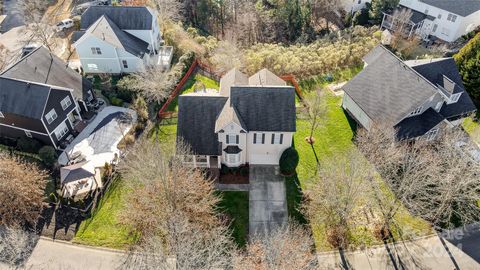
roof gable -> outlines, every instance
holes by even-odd
[[[142,58],[144,54],[148,51],[148,43],[122,30],[107,16],[103,15],[90,27],[87,29],[86,34],[89,34],[112,45],[114,47],[123,49],[128,52],[137,57]]]
[[[286,86],[286,82],[276,75],[267,69],[264,68],[253,75],[248,79],[248,84],[254,86],[252,85],[261,86]]]
[[[235,109],[235,108],[230,106],[230,102],[227,101],[221,111],[216,121],[215,126],[215,133],[219,132],[222,129],[226,126],[231,123],[234,123],[240,127],[241,129],[246,130],[246,126],[239,116]]]
[[[90,6],[82,15],[81,19],[80,28],[82,31],[88,28],[100,18],[101,16],[106,15],[122,30],[152,30],[153,18],[152,14],[147,7],[117,6]]]
[[[248,84],[248,77],[243,73],[238,70],[238,69],[234,68],[225,74],[220,80],[220,95],[225,96],[229,96],[230,94],[230,90],[231,86],[249,85]]]
[[[42,46],[36,49],[3,72],[0,76],[5,77],[23,80],[60,87],[72,89],[74,97],[81,100],[85,100],[88,96],[88,90],[92,89],[92,85],[91,82],[81,76],[80,74],[69,68],[65,62],[52,53],[46,48]]]

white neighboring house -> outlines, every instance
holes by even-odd
[[[223,164],[229,167],[237,167],[248,164],[278,165],[280,157],[284,150],[291,147],[294,133],[296,129],[295,120],[295,92],[293,87],[287,86],[284,81],[266,69],[260,71],[249,78],[234,68],[221,78],[220,85],[220,91],[203,91],[179,96],[177,139],[186,143],[195,155],[185,157],[185,162],[197,167],[218,168]]]
[[[432,36],[447,42],[452,42],[456,40],[460,37],[476,29],[480,24],[480,0],[400,0],[399,8],[406,8],[412,10],[413,15],[410,22],[404,22],[409,30],[409,35],[415,34],[426,40]],[[395,24],[394,20],[391,14],[384,14],[384,18],[382,22],[382,27],[391,30]]]
[[[371,0],[342,0],[342,3],[346,12],[349,12],[354,13],[366,7],[366,4],[371,2]]]
[[[164,61],[164,56],[159,58],[158,53],[163,43],[156,15],[152,10],[147,7],[99,6],[91,6],[82,15],[80,26],[81,30],[74,33],[74,45],[80,58],[83,69],[85,73],[108,73],[113,74],[137,72],[142,70],[147,66],[156,64],[160,61]],[[171,60],[171,54],[168,58]]]
[[[465,90],[459,73],[453,58],[444,58],[408,61],[404,62],[383,46],[379,45],[363,58],[366,67],[343,87],[345,94],[343,98],[342,107],[363,127],[369,130],[376,124],[386,124],[396,129],[398,140],[405,140],[423,137],[429,140],[434,139],[442,129],[460,125],[465,117],[476,111],[476,107]]]

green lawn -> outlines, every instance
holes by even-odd
[[[192,93],[195,89],[195,82],[199,82],[203,83],[206,89],[219,89],[219,82],[218,82],[200,74],[196,74],[194,77],[190,77],[188,81],[185,84],[180,94]],[[169,105],[167,111],[178,111],[178,98],[175,98]]]
[[[248,192],[244,191],[223,191],[218,193],[222,198],[222,199],[219,205],[219,210],[224,213],[228,215],[231,220],[231,224],[232,234],[237,244],[241,247],[245,246],[247,239],[248,230],[249,206],[249,201]]]
[[[128,245],[134,241],[134,234],[125,226],[121,224],[119,218],[123,208],[125,195],[129,192],[122,180],[124,179],[117,179],[111,185],[104,196],[101,200],[100,205],[96,208],[91,217],[83,221],[80,226],[73,241],[73,242],[87,245],[107,247],[121,249],[125,249]]]
[[[462,125],[465,131],[469,134],[473,141],[479,145],[480,145],[480,124],[479,122],[474,120],[473,117],[470,117],[465,119]],[[480,112],[478,112],[477,115],[477,119],[480,119]]]
[[[346,115],[341,107],[341,98],[328,92],[324,95],[327,100],[327,114],[322,120],[322,124],[314,133],[315,142],[314,147],[321,163],[327,159],[333,158],[337,155],[356,149],[352,141],[356,127],[353,121]],[[310,145],[304,139],[310,135],[310,126],[309,122],[298,117],[297,120],[297,130],[294,136],[295,146],[300,156],[300,162],[297,171],[298,178],[302,189],[306,189],[310,184],[317,184],[315,179],[316,171],[316,160]],[[406,209],[402,208],[394,219],[401,229],[393,232],[394,237],[399,237],[401,231],[413,232],[413,235],[425,235],[431,232],[429,224],[421,219],[411,216]],[[374,236],[372,227],[363,225],[359,225],[351,229],[351,236],[350,243],[354,246],[365,244],[381,244]],[[311,226],[316,243],[317,251],[326,251],[332,249],[326,239],[326,227],[322,224],[317,224],[314,222]],[[373,208],[369,205],[376,205],[372,196],[367,196],[362,199],[363,205],[359,205],[359,209],[366,207]],[[290,204],[288,210],[292,213]],[[288,196],[293,196],[290,191]],[[385,192],[391,192],[387,188]]]

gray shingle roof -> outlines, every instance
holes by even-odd
[[[435,17],[421,12],[417,11],[401,5],[400,4],[398,8],[396,8],[396,11],[399,11],[403,9],[406,9],[411,11],[411,14],[410,21],[416,24],[422,21],[427,18],[430,20],[435,20]]]
[[[440,112],[441,115],[448,119],[467,114],[472,113],[477,110],[473,102],[464,88],[462,80],[455,62],[453,58],[443,58],[439,59],[416,61],[407,61],[406,63],[408,64],[419,73],[433,83],[442,86],[448,90],[450,82],[443,77],[445,76],[455,83],[454,84],[452,89],[453,93],[463,93],[457,103],[443,106]]]
[[[220,94],[223,96],[229,96],[230,94],[230,87],[234,85],[248,85],[248,77],[243,73],[238,70],[238,69],[234,68],[228,72],[221,78],[220,83]]]
[[[264,68],[253,75],[248,79],[248,84],[251,85],[274,86],[286,86],[286,82],[276,75],[267,69]]]
[[[3,113],[9,113],[35,119],[41,119],[45,105],[48,99],[50,87],[43,85],[7,78],[0,77],[0,111]]]
[[[476,12],[480,10],[480,0],[419,0],[424,3],[456,14],[465,17]]]
[[[181,140],[190,146],[193,153],[200,155],[221,155],[221,146],[218,140],[218,136],[215,132],[215,124],[217,117],[224,106],[228,98],[220,96],[193,96],[181,95],[178,99],[178,112],[177,137],[177,141]]]
[[[413,138],[424,135],[425,133],[429,131],[436,126],[445,119],[442,115],[438,113],[433,109],[429,107],[424,113],[420,115],[407,118],[401,121],[395,128],[397,132],[397,138],[401,140]]]
[[[61,184],[65,184],[69,182],[80,180],[86,178],[95,176],[95,174],[92,168],[87,168],[87,162],[83,162],[60,168]]]
[[[142,40],[120,29],[108,16],[104,15],[99,18],[86,32],[86,34],[90,34],[114,46],[114,47],[121,48],[128,52],[137,57],[142,58],[145,53],[149,51],[148,48],[149,44]]]
[[[235,107],[236,111],[245,124],[248,131],[277,131],[294,132],[296,128],[295,120],[296,116],[295,99],[295,91],[293,87],[277,87],[273,86],[267,87],[235,86],[231,88],[230,105]]]
[[[74,43],[78,40],[84,35],[86,31],[84,30],[80,30],[82,31],[74,31],[71,38],[71,42]]]
[[[84,30],[88,28],[102,16],[107,15],[120,29],[125,30],[148,30],[152,29],[152,15],[149,10],[145,7],[117,6],[91,6],[83,13],[81,18],[80,29]]]
[[[403,62],[386,48],[382,46],[377,46],[372,53],[366,56],[367,60],[371,61],[366,68],[346,84],[343,88],[345,91],[366,114],[375,122],[382,122],[396,124],[415,108],[420,106],[429,98],[437,93],[437,89],[434,85]]]
[[[74,97],[81,100],[86,100],[88,96],[88,90],[92,89],[93,86],[91,82],[84,78],[78,73],[68,67],[66,63],[44,47],[39,47],[13,65],[3,72],[0,76],[5,77],[12,78],[34,82],[72,89]]]

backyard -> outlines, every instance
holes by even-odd
[[[203,75],[197,73],[195,76],[192,76],[188,79],[180,93],[181,94],[193,93],[195,91],[195,87],[197,82],[202,86],[203,86],[207,89],[219,89],[219,83]],[[171,111],[174,112],[178,111],[178,98],[177,96],[169,105],[167,111]]]

